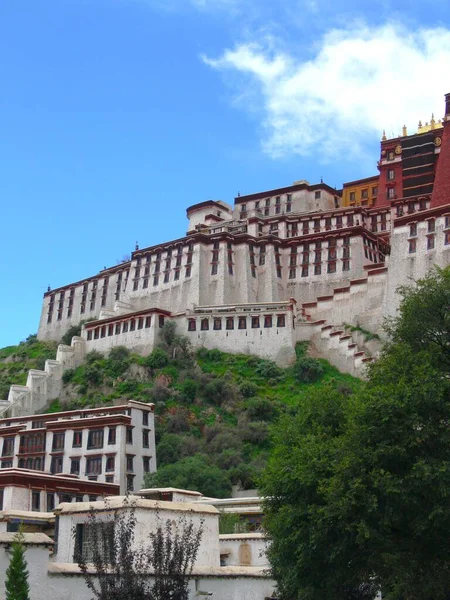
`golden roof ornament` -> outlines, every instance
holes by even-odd
[[[387,139],[386,134],[384,129],[383,128],[382,141],[386,141]]]
[[[402,130],[402,136],[406,137],[408,135],[407,130],[407,129],[406,125],[403,125]]]

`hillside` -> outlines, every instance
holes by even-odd
[[[126,348],[117,347],[106,357],[96,352],[89,353],[84,364],[63,374],[64,388],[60,398],[51,404],[49,411],[108,405],[131,398],[155,404],[158,472],[149,478],[148,485],[168,485],[198,489],[207,495],[228,495],[234,483],[246,488],[253,487],[270,451],[269,426],[282,413],[295,412],[310,389],[336,385],[352,393],[362,382],[346,374],[342,374],[325,360],[308,358],[306,345],[297,346],[297,364],[287,369],[281,369],[271,362],[252,356],[227,354],[219,351],[202,349],[194,353],[185,339],[175,335],[171,324],[164,327],[162,345],[145,358],[131,353]],[[0,350],[0,371],[3,383],[22,383],[27,369],[41,366],[43,360],[54,357],[55,345],[38,342],[31,337],[18,346]]]

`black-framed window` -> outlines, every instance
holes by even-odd
[[[98,449],[103,448],[104,429],[98,429],[89,431],[87,449]]]
[[[278,315],[277,318],[277,327],[285,327],[286,323],[286,319],[285,315]]]
[[[251,327],[254,328],[259,328],[260,326],[260,317],[258,316],[252,316],[251,321]]]
[[[108,472],[113,472],[115,469],[115,457],[113,456],[109,456],[106,460],[106,466],[105,471]]]
[[[87,457],[86,460],[86,475],[97,475],[102,473],[102,457]]]
[[[143,459],[143,469],[144,473],[146,473],[150,472],[150,457],[146,456],[144,456]]]
[[[76,458],[77,459],[71,459],[71,464],[70,473],[73,474],[79,475],[80,471],[80,459]]]
[[[73,442],[72,447],[81,447],[82,445],[82,440],[83,432],[81,431],[74,431],[73,434]]]
[[[3,441],[2,456],[13,456],[14,454],[15,437],[5,437]]]
[[[52,474],[58,474],[63,472],[63,457],[61,456],[53,456],[51,460],[51,465],[50,470]]]
[[[234,318],[232,317],[227,317],[226,320],[226,330],[233,330],[234,328]]]
[[[134,457],[129,455],[127,455],[126,458],[126,470],[129,472],[134,472],[134,460],[133,462]]]
[[[238,322],[238,329],[246,329],[247,327],[247,321],[246,317],[239,317]]]
[[[41,492],[37,490],[32,490],[31,494],[32,494],[31,504],[32,508],[32,511],[40,511],[41,505]]]
[[[204,331],[209,330],[209,319],[206,318],[201,320],[201,330]]]
[[[126,443],[129,444],[133,444],[133,428],[131,427],[127,427],[126,430]]]
[[[62,450],[64,449],[65,439],[65,432],[59,432],[53,434],[52,450]]]
[[[222,328],[222,319],[220,318],[214,318],[213,323],[213,329],[216,330],[221,330]]]
[[[265,315],[264,318],[264,328],[271,328],[272,326],[273,318],[272,320],[272,315]]]
[[[189,319],[188,322],[188,331],[196,331],[196,320],[194,319]]]
[[[146,426],[149,424],[149,415],[148,411],[144,411],[146,410],[142,411],[142,423],[145,427]]]
[[[112,445],[116,443],[116,427],[110,427],[108,431],[108,445]]]
[[[46,508],[47,512],[51,512],[54,510],[55,506],[55,493],[53,492],[49,492],[47,493],[46,502]]]
[[[150,436],[149,438],[150,431],[146,429],[143,429],[142,434],[142,443],[144,448],[149,448],[149,444]]]

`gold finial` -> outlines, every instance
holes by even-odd
[[[382,141],[386,141],[387,139],[386,134],[384,128],[383,130]]]
[[[430,124],[432,130],[433,129],[435,128],[435,122],[436,124],[434,117],[434,113],[432,113]]]
[[[409,135],[407,133],[407,129],[406,125],[403,125],[402,131],[402,135],[405,136]]]

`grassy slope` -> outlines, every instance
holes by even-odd
[[[40,342],[35,339],[35,336],[31,336],[28,340],[16,346],[11,346],[0,349],[0,399],[7,399],[9,388],[12,384],[25,385],[29,369],[44,369],[46,359],[54,359],[56,355],[57,344],[52,342]]]
[[[71,401],[53,401],[50,411],[82,407],[108,405],[129,398],[155,403],[157,419],[156,432],[157,440],[158,478],[151,484],[201,488],[211,484],[210,490],[201,489],[205,494],[228,493],[230,484],[241,483],[247,487],[252,485],[265,463],[270,449],[269,426],[281,413],[294,410],[301,406],[302,398],[313,388],[325,388],[329,385],[336,385],[349,390],[362,385],[359,380],[340,372],[323,359],[319,360],[323,370],[321,377],[313,383],[299,383],[294,376],[294,369],[278,369],[273,363],[251,356],[226,354],[218,351],[200,351],[194,356],[179,354],[176,360],[167,359],[173,352],[162,353],[165,365],[158,368],[149,359],[130,353],[124,349],[116,349],[115,353],[106,358],[94,352],[89,354],[85,364],[64,374],[66,389],[71,391]],[[0,382],[24,384],[28,368],[42,368],[45,358],[54,358],[56,349],[54,345],[32,341],[0,350]],[[306,346],[298,346],[298,356],[302,357],[306,351]],[[194,480],[203,470],[207,481]],[[189,466],[186,461],[197,461]]]

